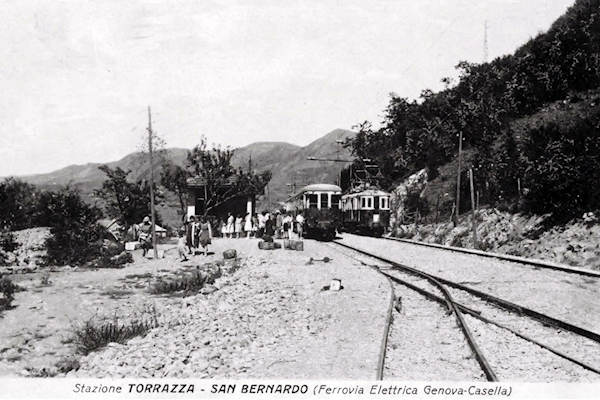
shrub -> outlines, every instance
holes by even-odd
[[[185,291],[186,293],[199,291],[203,287],[205,283],[214,283],[216,278],[208,277],[210,275],[202,271],[196,270],[189,274],[187,274],[175,280],[165,281],[159,281],[150,288],[150,293],[155,294],[166,294],[181,291]]]
[[[10,230],[20,230],[37,226],[38,201],[40,193],[35,186],[12,177],[10,177],[0,183],[0,204],[3,204],[0,208],[0,226],[4,227]]]
[[[4,266],[8,264],[8,258],[7,253],[15,251],[19,246],[18,242],[17,242],[13,233],[8,231],[0,231],[0,265]]]
[[[133,337],[142,336],[152,329],[158,327],[158,322],[155,309],[152,307],[146,310],[143,310],[140,314],[135,316],[127,322],[121,323],[116,316],[111,320],[95,321],[93,318],[87,321],[81,326],[75,329],[73,337],[73,342],[78,352],[85,355],[104,347],[111,342],[123,344]]]
[[[0,293],[2,294],[2,298],[0,298],[0,311],[12,308],[11,307],[11,304],[14,299],[14,293],[21,290],[20,287],[12,283],[12,281],[6,277],[2,277],[0,274]]]
[[[572,121],[570,126],[554,123],[549,123],[528,131],[524,142],[520,161],[524,172],[524,184],[525,190],[524,205],[537,214],[552,213],[555,220],[560,221],[579,216],[584,212],[600,209],[600,190],[598,185],[589,183],[600,180],[600,136],[598,132],[600,125],[600,111],[596,111],[593,115]]]
[[[106,229],[96,223],[101,214],[99,209],[84,202],[78,192],[69,186],[57,192],[43,192],[40,201],[41,208],[44,212],[41,219],[46,226],[51,226],[52,236],[46,241],[47,253],[44,260],[46,264],[63,265],[82,265],[90,261],[98,259],[104,256],[110,256],[114,255],[107,252],[103,240],[106,234]]]

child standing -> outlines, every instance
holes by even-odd
[[[183,262],[188,260],[186,256],[186,250],[190,250],[189,249],[186,242],[186,236],[184,232],[180,232],[178,242],[178,247],[177,245],[179,257],[181,260]]]

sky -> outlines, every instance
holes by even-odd
[[[462,60],[479,63],[484,61],[484,27],[487,20],[488,61],[511,52],[549,27],[575,0],[296,0],[182,1],[164,0],[112,1],[4,0],[0,32],[0,177],[50,172],[74,164],[115,161],[140,148],[147,133],[149,105],[152,111],[152,127],[169,147],[193,148],[204,134],[209,142],[238,148],[258,141],[282,141],[304,146],[335,129],[349,129],[366,119],[378,127],[390,93],[416,100],[423,89],[443,90],[442,77],[457,77],[456,65]]]

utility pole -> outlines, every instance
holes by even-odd
[[[454,225],[457,226],[458,224],[459,211],[460,201],[460,185],[461,181],[462,153],[462,130],[459,134],[459,143],[458,166],[457,183],[456,204],[456,210],[455,214]]]
[[[476,233],[476,229],[475,206],[474,191],[473,174],[473,170],[469,169],[470,188],[471,202],[472,208],[472,223],[473,245],[474,249],[478,249],[477,237]]]
[[[148,110],[149,121],[148,132],[149,154],[151,176],[150,174],[150,189],[151,211],[152,233],[152,241],[154,257],[154,261],[158,259],[158,254],[156,241],[155,224],[155,215],[154,192],[154,173],[153,160],[152,139],[153,135],[151,123],[151,110],[149,105]]]

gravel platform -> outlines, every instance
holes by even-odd
[[[270,251],[258,250],[256,240],[240,239],[216,239],[210,250],[216,253],[205,260],[220,258],[222,250],[235,248],[242,261],[242,267],[232,275],[220,278],[215,285],[220,289],[213,293],[182,298],[159,296],[154,298],[161,326],[152,330],[147,336],[135,338],[123,345],[112,343],[105,349],[82,358],[80,370],[68,372],[67,377],[145,377],[214,378],[347,379],[375,380],[378,360],[391,289],[387,280],[372,270],[314,241],[305,241],[305,251],[274,250]],[[339,291],[322,290],[334,278],[341,279],[343,288]],[[311,265],[306,265],[310,258],[321,259],[326,256],[333,260],[328,263],[316,261]],[[205,261],[204,256],[196,256],[194,261]]]

